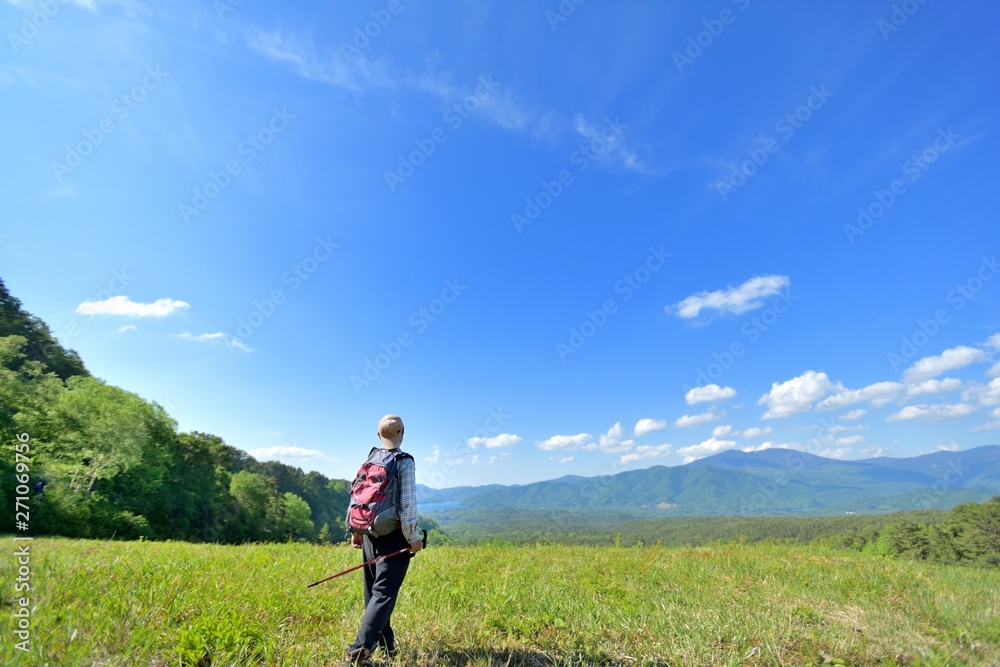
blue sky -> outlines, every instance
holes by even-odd
[[[570,474],[594,475],[656,464],[676,465],[726,449],[788,446],[834,457],[900,456],[996,443],[1000,425],[1000,288],[997,235],[998,8],[990,2],[765,3],[754,0],[698,2],[430,2],[261,3],[7,0],[0,5],[5,204],[0,223],[0,278],[101,378],[163,404],[184,429],[214,433],[241,449],[339,477],[352,476],[385,413],[402,415],[421,482],[439,485],[527,482]]]

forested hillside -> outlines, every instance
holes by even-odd
[[[16,485],[26,482],[32,489],[30,529],[35,533],[85,537],[119,537],[224,542],[305,540],[312,541],[341,541],[349,490],[347,482],[274,462],[259,462],[210,433],[178,433],[176,423],[159,405],[92,377],[74,351],[63,349],[44,322],[25,311],[0,280],[0,489],[5,507],[13,508]],[[15,446],[19,433],[30,437],[30,472],[20,478],[15,468]],[[0,531],[14,531],[14,511],[9,511],[0,520]]]

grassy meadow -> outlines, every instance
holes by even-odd
[[[1000,572],[839,553],[814,546],[726,544],[701,548],[540,546],[433,546],[414,559],[393,619],[402,652],[398,665],[1000,665]],[[228,546],[180,543],[90,541],[37,538],[32,544],[31,651],[14,650],[13,587],[17,564],[13,555],[0,560],[5,614],[0,621],[2,665],[201,666],[259,665],[302,666],[343,664],[343,650],[353,638],[362,610],[360,571],[308,590],[306,585],[359,562],[359,553],[343,546],[321,547],[300,544]]]

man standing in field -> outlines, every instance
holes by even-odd
[[[389,480],[389,488],[398,492],[398,498],[395,502],[398,522],[391,531],[376,537],[358,532],[352,533],[352,547],[362,549],[365,562],[409,547],[410,553],[388,558],[364,567],[364,592],[365,612],[355,641],[348,647],[347,656],[351,664],[365,664],[374,650],[381,646],[391,658],[398,653],[390,621],[399,591],[408,569],[410,558],[424,547],[418,533],[418,522],[416,498],[415,465],[413,458],[400,450],[404,429],[401,418],[391,413],[380,420],[377,431],[382,448],[374,448],[366,461],[366,466],[373,461],[384,461],[394,469],[395,480]],[[354,507],[348,511],[348,527],[353,527],[360,523]]]

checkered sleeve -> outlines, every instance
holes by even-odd
[[[408,543],[412,543],[419,540],[416,488],[415,475],[415,464],[412,458],[404,458],[399,463],[400,487],[399,517],[403,533]]]

